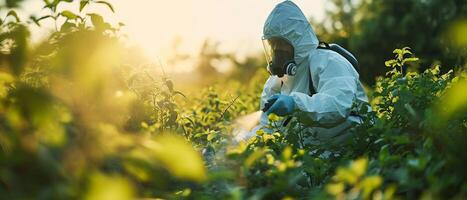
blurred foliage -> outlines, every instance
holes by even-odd
[[[77,13],[59,9],[57,5],[73,1],[50,1],[44,0],[44,9],[48,9],[51,14],[39,17],[31,17],[28,21],[22,22],[14,10],[8,11],[0,28],[1,62],[0,127],[0,191],[2,199],[133,199],[137,196],[156,196],[168,198],[184,184],[191,184],[204,181],[207,175],[205,166],[199,153],[182,137],[176,136],[169,129],[159,129],[158,134],[132,128],[136,126],[141,127],[145,119],[135,120],[131,118],[134,111],[131,107],[141,102],[149,102],[152,96],[157,106],[149,110],[161,109],[149,114],[156,119],[144,123],[169,123],[175,108],[171,106],[175,92],[168,79],[150,86],[151,89],[166,87],[168,92],[155,90],[142,94],[132,84],[132,78],[125,72],[126,68],[122,63],[128,50],[119,41],[119,27],[114,27],[98,14],[85,12]],[[29,44],[29,27],[39,25],[41,20],[51,20],[60,25],[49,37],[35,47]],[[111,5],[104,1],[80,1],[80,10],[95,4],[103,4],[113,9]],[[6,5],[14,5],[9,0]],[[145,81],[149,85],[155,82]]]
[[[221,80],[230,79],[222,84],[209,87],[188,95],[179,91],[178,82],[165,73],[162,66],[145,63],[138,53],[122,44],[119,28],[109,23],[97,13],[86,13],[86,7],[96,4],[104,5],[113,11],[112,5],[105,1],[81,0],[79,6],[80,13],[63,10],[57,5],[73,0],[43,0],[44,8],[49,10],[50,15],[31,17],[24,22],[13,9],[22,1],[5,1],[1,8],[4,14],[0,29],[0,199],[124,199],[147,198],[182,199],[465,199],[467,195],[467,159],[463,142],[467,141],[466,73],[460,70],[443,73],[443,67],[435,65],[419,73],[415,68],[428,57],[419,59],[413,55],[414,49],[404,48],[393,50],[394,57],[376,66],[389,72],[376,80],[375,87],[370,93],[373,110],[358,108],[365,122],[354,128],[352,140],[342,144],[304,142],[315,136],[304,131],[306,127],[293,118],[287,127],[282,127],[283,118],[270,114],[267,130],[260,130],[249,140],[237,144],[232,142],[232,125],[236,118],[258,110],[259,95],[267,74],[261,67],[265,64],[253,56],[240,61],[232,55],[218,53],[215,45],[209,43],[203,47],[200,72],[214,74]],[[29,44],[31,26],[38,26],[42,20],[51,20],[57,24],[57,29],[38,45]],[[232,61],[238,67],[225,76],[213,73],[217,65],[215,59]],[[464,25],[455,25],[452,29],[456,33]],[[158,66],[163,72],[159,77],[154,71]]]
[[[401,48],[405,46],[410,46],[421,60],[420,65],[420,71],[427,69],[431,64],[440,62],[446,65],[443,72],[456,68],[465,68],[466,58],[465,34],[465,19],[467,15],[467,7],[464,0],[429,0],[425,1],[417,0],[384,0],[364,0],[360,1],[344,0],[332,0],[325,15],[325,19],[323,23],[312,22],[320,39],[331,43],[334,42],[342,45],[357,56],[360,66],[360,76],[363,81],[372,85],[376,82],[374,77],[383,75],[387,70],[379,67],[388,59],[386,52],[391,51],[395,48]]]
[[[199,55],[197,55],[197,62],[195,66],[195,72],[203,81],[205,86],[211,85],[214,83],[223,83],[226,79],[230,82],[248,83],[253,80],[256,74],[260,73],[264,74],[266,71],[265,67],[266,63],[263,53],[248,55],[241,57],[233,53],[219,53],[219,42],[214,42],[210,40],[206,40],[201,47]],[[221,72],[220,66],[228,69]]]

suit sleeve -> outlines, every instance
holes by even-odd
[[[301,122],[312,126],[331,127],[344,121],[350,113],[353,103],[356,99],[358,76],[349,68],[349,64],[341,59],[336,57],[330,57],[326,65],[319,70],[316,77],[317,79],[317,93],[312,96],[298,92],[292,92],[291,94],[296,104],[296,115]]]

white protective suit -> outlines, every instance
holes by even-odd
[[[276,37],[282,38],[289,42],[294,48],[294,58],[297,65],[297,72],[295,76],[287,76],[286,79],[281,79],[276,76],[270,76],[266,82],[261,97],[261,109],[263,108],[268,98],[275,94],[290,95],[295,102],[295,111],[293,115],[301,122],[309,127],[307,133],[314,136],[311,142],[326,142],[339,143],[345,140],[349,135],[349,129],[353,127],[356,123],[361,123],[361,118],[350,114],[354,103],[357,105],[368,101],[367,97],[359,80],[359,75],[350,62],[334,51],[325,49],[317,49],[319,41],[308,21],[297,5],[290,1],[284,1],[276,6],[267,19],[264,26],[263,37],[265,39]],[[316,93],[310,97],[309,88],[310,76]],[[261,125],[267,124],[267,116],[261,115]]]

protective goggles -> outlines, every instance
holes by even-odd
[[[267,67],[268,72],[272,75],[276,75],[281,77],[285,74],[294,75],[295,70],[294,53],[293,46],[284,39],[277,37],[266,39],[263,36],[262,41],[266,60],[268,64]]]

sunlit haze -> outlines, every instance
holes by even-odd
[[[249,0],[230,0],[226,1],[210,0],[189,1],[185,0],[172,0],[168,1],[158,0],[140,0],[136,1],[124,0],[108,1],[114,5],[116,13],[112,13],[102,5],[95,5],[88,9],[95,10],[104,15],[105,19],[113,23],[123,22],[126,26],[121,30],[127,34],[130,43],[141,47],[150,58],[163,60],[173,54],[173,47],[177,42],[179,52],[195,55],[203,42],[207,39],[219,42],[219,52],[233,52],[240,55],[261,50],[261,38],[263,24],[269,13],[280,0],[265,1]],[[295,2],[301,7],[306,16],[311,16],[318,20],[323,19],[324,9],[324,0],[301,0]],[[38,10],[27,10],[31,8],[35,8],[39,6],[27,6],[32,4],[41,5],[41,1],[31,0],[23,7],[28,12],[38,14]],[[68,9],[76,11],[78,6],[62,4],[61,9]]]

